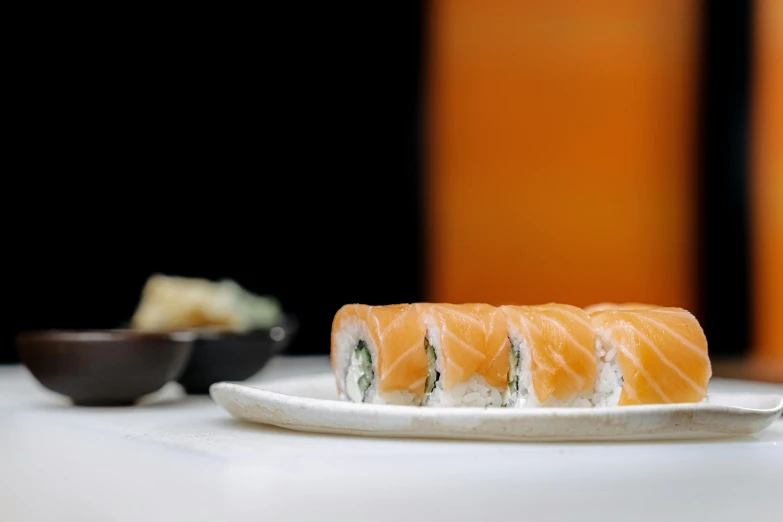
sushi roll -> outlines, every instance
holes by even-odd
[[[598,357],[596,335],[588,316],[582,309],[568,305],[551,303],[546,305],[526,306],[503,306],[502,310],[506,317],[507,332],[511,343],[508,407],[592,407],[596,381]]]
[[[465,305],[477,313],[484,326],[484,336],[486,355],[485,361],[478,371],[479,375],[491,386],[499,390],[503,398],[503,406],[507,402],[509,394],[508,390],[509,378],[511,370],[510,364],[511,344],[507,335],[506,317],[501,308],[481,303],[473,303]]]
[[[425,406],[454,407],[458,406],[481,407],[499,407],[503,405],[508,371],[503,372],[495,362],[503,348],[503,339],[497,340],[492,327],[497,325],[499,317],[493,307],[478,305],[436,304],[421,304],[421,312],[426,328],[425,348],[428,361],[428,376],[425,388]],[[499,335],[505,335],[498,329]]]
[[[372,306],[353,304],[343,306],[335,315],[332,326],[331,359],[337,382],[338,394],[342,400],[380,404],[420,405],[425,397],[425,386],[428,375],[428,365],[424,342],[426,330],[418,306],[406,304],[382,306]]]
[[[692,403],[706,400],[708,383],[712,373],[706,337],[696,318],[684,308],[650,308],[603,310],[591,314],[591,321],[598,335],[599,367],[594,401],[597,406],[682,403]]]

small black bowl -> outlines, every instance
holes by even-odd
[[[41,384],[48,389],[69,397],[76,406],[120,406],[133,405],[142,396],[156,391],[169,382],[177,379],[183,371],[191,353],[195,336],[191,332],[147,333],[124,329],[110,330],[58,331],[24,332],[16,336],[16,346],[21,361]]]
[[[211,384],[223,381],[243,381],[258,373],[266,364],[272,356],[282,353],[286,349],[297,330],[298,323],[295,317],[289,315],[279,325],[266,329],[259,329],[244,333],[216,332],[197,332],[190,361],[181,377],[177,380],[189,394],[208,394]]]

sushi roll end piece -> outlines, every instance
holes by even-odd
[[[652,308],[627,308],[602,310],[591,314],[591,321],[598,335],[599,367],[594,401],[596,406],[617,406],[648,404],[692,403],[707,400],[708,382],[712,374],[706,337],[696,318],[686,309],[670,307]]]
[[[417,306],[406,304],[379,306],[353,304],[343,306],[334,317],[332,328],[331,358],[340,398],[347,401],[381,404],[420,405],[423,400],[428,366],[424,343],[425,330]]]

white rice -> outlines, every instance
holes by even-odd
[[[624,381],[621,369],[618,363],[617,353],[617,349],[608,342],[608,338],[599,335],[596,341],[596,350],[599,357],[597,372],[597,377],[592,402],[595,407],[601,407],[616,406],[618,402]]]
[[[504,398],[501,390],[488,384],[482,376],[475,375],[466,382],[458,383],[451,390],[445,391],[440,378],[436,382],[436,386],[426,398],[425,406],[444,407],[498,407],[502,406]]]
[[[519,348],[519,359],[517,371],[518,383],[518,389],[509,395],[506,407],[525,408],[552,407],[565,407],[588,408],[593,407],[593,392],[581,395],[578,394],[563,401],[551,397],[542,403],[536,394],[533,384],[533,379],[531,365],[532,360],[530,347],[514,324],[509,322],[509,336],[513,346]]]
[[[486,380],[480,375],[475,375],[465,382],[458,383],[449,390],[445,390],[443,382],[446,369],[442,366],[444,360],[441,349],[441,333],[435,320],[431,317],[424,317],[427,324],[427,337],[430,344],[435,350],[436,358],[435,362],[438,378],[432,391],[425,399],[424,405],[435,407],[501,407],[504,402],[506,389],[494,387],[488,384]]]
[[[381,404],[410,405],[418,405],[422,402],[416,394],[405,390],[382,393],[378,393],[377,380],[378,370],[377,366],[378,354],[377,347],[372,340],[365,323],[358,319],[348,319],[336,334],[335,343],[336,354],[335,361],[336,367],[335,371],[338,381],[337,385],[340,399],[345,401]],[[354,356],[355,349],[360,341],[364,341],[371,356],[373,378],[363,397],[357,382],[362,374],[359,359]]]

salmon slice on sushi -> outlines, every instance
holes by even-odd
[[[631,302],[622,303],[604,302],[589,305],[583,308],[588,315],[604,310],[641,309],[658,308],[658,306],[643,303]]]

